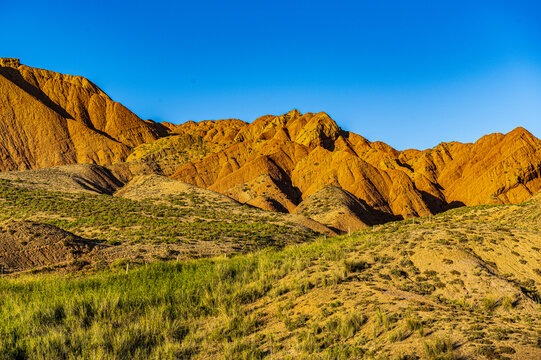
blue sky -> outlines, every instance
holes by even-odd
[[[541,138],[541,6],[535,1],[280,1],[84,1],[1,1],[0,24],[0,57],[18,57],[27,65],[88,77],[116,100],[121,102],[143,118],[180,123],[190,120],[237,118],[250,121],[264,114],[282,114],[295,107],[304,112],[326,111],[345,129],[375,140],[385,141],[398,149],[432,147],[442,141],[470,142],[489,132],[507,132],[520,125]]]

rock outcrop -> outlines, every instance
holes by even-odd
[[[404,171],[376,166],[379,162],[397,157],[399,153],[387,146],[377,143],[373,145],[361,137],[341,130],[326,113],[303,114],[295,110],[280,116],[264,116],[241,128],[235,137],[236,142],[222,151],[212,153],[203,158],[188,163],[180,167],[172,177],[226,194],[242,202],[246,202],[272,210],[293,211],[301,201],[328,185],[339,187],[355,195],[376,211],[389,216],[398,215],[426,215],[432,212],[423,200],[422,193],[417,190],[413,181]],[[366,154],[359,155],[359,150]]]
[[[439,145],[433,149],[412,155],[403,157],[404,161],[409,164],[415,173],[422,174],[429,183],[439,186],[443,191],[446,202],[451,203],[455,202],[470,205],[506,203],[514,203],[521,202],[529,198],[541,188],[541,141],[526,130],[520,127],[506,134],[491,134],[483,137],[473,144],[445,143]],[[425,190],[432,196],[439,196],[441,191],[433,188]]]
[[[507,134],[493,134],[485,136],[473,144],[445,143],[424,151],[414,150],[398,151],[381,142],[371,142],[359,135],[344,131],[326,113],[304,114],[294,110],[281,116],[262,116],[250,124],[237,122],[226,138],[208,136],[203,142],[206,148],[212,148],[205,156],[201,155],[188,159],[172,173],[171,177],[225,194],[239,201],[251,204],[268,210],[294,212],[297,206],[314,194],[329,186],[340,188],[363,203],[372,215],[360,212],[360,224],[374,224],[373,214],[378,214],[380,220],[430,215],[455,206],[522,202],[541,189],[541,141],[521,127]],[[215,134],[218,130],[212,131],[213,126],[220,127],[219,122],[204,122],[205,131]],[[184,130],[180,125],[175,132],[182,134]],[[167,142],[168,138],[159,140]]]
[[[155,140],[158,136],[158,130],[150,123],[142,120],[121,104],[112,100],[94,84],[84,77],[68,75],[21,65],[17,59],[3,59],[0,63],[0,171],[11,170],[22,170],[78,163],[92,163],[105,165],[125,160],[133,147]]]

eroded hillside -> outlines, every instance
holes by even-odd
[[[378,213],[380,223],[396,217],[406,218],[434,214],[453,207],[467,205],[513,203],[524,201],[541,188],[541,141],[521,127],[507,134],[492,134],[479,139],[475,144],[445,143],[424,151],[408,150],[400,152],[381,142],[371,142],[356,134],[344,131],[326,113],[302,114],[295,110],[280,116],[264,116],[251,123],[243,123],[237,120],[224,120],[213,122],[189,123],[177,126],[169,125],[177,134],[137,148],[128,160],[132,163],[144,162],[158,164],[155,168],[174,178],[225,194],[241,202],[274,211],[294,212],[299,205],[305,210],[310,205],[303,202],[329,185],[342,189],[363,203],[367,210],[358,212],[355,229],[374,221],[372,214]],[[173,156],[182,156],[175,171]],[[185,145],[181,151],[177,145],[181,138]],[[348,207],[346,198],[340,196],[346,203],[339,206]],[[317,208],[308,211],[318,213]]]
[[[300,215],[273,213],[243,205],[223,195],[158,175],[136,177],[113,196],[111,189],[118,188],[119,180],[106,173],[106,169],[96,165],[77,165],[1,174],[5,177],[0,182],[0,267],[3,272],[11,273],[28,270],[99,268],[118,260],[129,260],[137,262],[194,258],[243,253],[267,247],[282,247],[288,244],[307,241],[322,233],[332,235],[333,231],[318,223]],[[79,181],[78,175],[90,173],[97,176],[94,183]],[[109,176],[104,182],[103,172]],[[56,186],[50,185],[53,178]],[[74,241],[65,241],[67,237]]]
[[[0,59],[0,171],[30,169],[77,163],[109,164],[126,159],[133,147],[157,139],[160,130],[152,124],[143,121],[120,103],[114,101],[95,85],[84,77],[60,74],[55,72],[21,65],[19,61]]]
[[[250,123],[235,119],[196,122],[190,121],[180,125],[143,121],[84,77],[68,75],[21,65],[18,60],[1,58],[0,66],[0,171],[32,169],[79,163],[107,165],[114,176],[125,183],[135,176],[153,174],[163,175],[224,194],[242,203],[277,212],[315,214],[313,218],[341,231],[355,230],[370,224],[387,222],[391,219],[425,216],[463,205],[504,204],[524,201],[541,188],[541,141],[524,129],[519,127],[507,134],[489,134],[472,144],[442,143],[432,149],[398,151],[382,142],[372,142],[359,135],[342,130],[334,120],[324,112],[301,114],[297,109],[279,116],[265,115]],[[320,209],[309,208],[314,204],[313,198],[329,187],[344,190],[332,202],[337,216],[347,213],[348,220],[340,220],[330,215],[322,216]]]

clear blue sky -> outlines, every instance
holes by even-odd
[[[116,100],[122,102],[142,118],[179,123],[189,120],[236,118],[251,121],[264,114],[280,114],[296,108],[303,112],[327,111],[344,129],[361,134],[371,140],[382,140],[399,149],[432,147],[442,141],[456,140],[470,142],[489,132],[508,132],[519,125],[541,138],[541,6],[538,1],[414,1],[257,1],[112,1],[14,1],[0,0],[0,56],[20,58],[27,65],[88,77]]]

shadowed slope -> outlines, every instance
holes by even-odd
[[[97,245],[93,242],[85,240],[68,232],[51,225],[44,224],[26,221],[15,221],[0,226],[0,266],[3,272],[15,272],[29,270],[47,266],[52,267],[60,265],[66,265],[85,254],[87,254]]]
[[[333,186],[327,186],[307,198],[295,209],[295,213],[303,215],[315,220],[332,228],[338,229],[343,232],[356,231],[365,227],[393,220],[396,218],[378,213],[350,193],[340,188]]]

